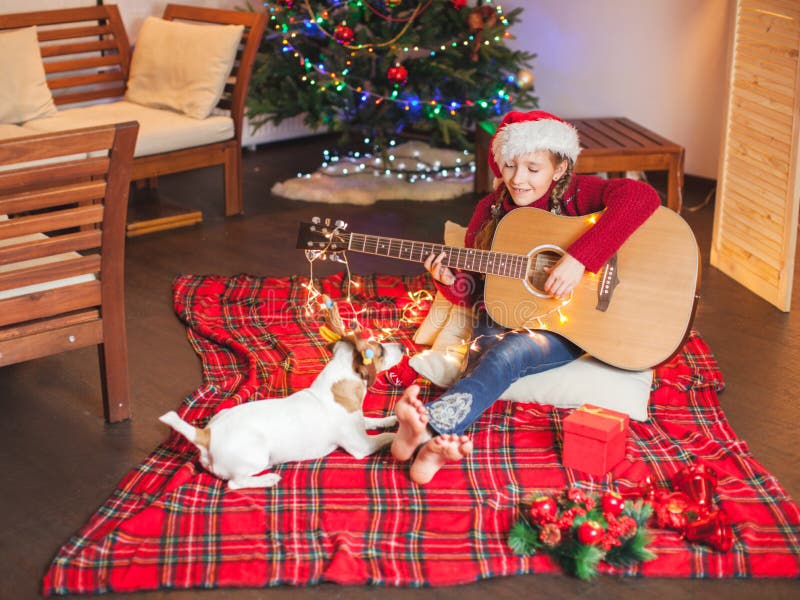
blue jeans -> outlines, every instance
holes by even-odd
[[[559,335],[549,331],[527,332],[511,332],[493,322],[484,311],[480,311],[474,331],[475,340],[470,351],[466,373],[438,399],[426,405],[430,427],[440,434],[461,434],[487,410],[514,381],[523,376],[545,371],[568,363],[585,353],[579,347]]]

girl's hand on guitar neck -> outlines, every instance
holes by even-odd
[[[446,256],[445,251],[436,256],[432,254],[427,257],[424,263],[425,268],[429,271],[434,279],[448,286],[453,284],[456,279],[455,275],[450,268],[442,264],[442,262]]]
[[[569,254],[564,254],[554,266],[548,269],[549,276],[544,286],[544,290],[555,298],[560,299],[566,298],[574,289],[580,281],[583,276],[585,269],[584,265]]]

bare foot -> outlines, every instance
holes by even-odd
[[[410,459],[417,447],[431,437],[427,429],[428,417],[422,402],[417,397],[420,390],[419,385],[410,385],[404,392],[395,407],[395,414],[399,423],[399,428],[391,448],[391,453],[397,460],[404,461]]]
[[[445,434],[433,438],[421,449],[411,467],[410,472],[411,479],[418,484],[427,484],[444,464],[461,460],[473,450],[472,440],[466,435],[459,436],[455,434]]]

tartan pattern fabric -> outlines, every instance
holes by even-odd
[[[555,493],[572,484],[593,492],[615,486],[625,493],[635,489],[647,474],[664,487],[679,469],[696,462],[714,468],[719,480],[715,501],[727,511],[733,524],[734,544],[730,553],[718,554],[705,547],[689,545],[670,530],[652,530],[656,560],[621,571],[602,565],[601,572],[635,576],[712,578],[731,577],[797,577],[800,572],[800,518],[797,506],[730,429],[716,396],[725,383],[704,340],[693,332],[679,356],[657,370],[651,398],[651,421],[631,423],[624,461],[605,477],[590,477],[561,466],[561,427],[566,411],[543,405],[497,402],[470,430],[476,448],[466,460],[445,466],[428,486],[411,483],[407,465],[395,462],[386,449],[360,461],[339,450],[322,459],[278,466],[282,481],[273,488],[232,491],[198,465],[196,449],[175,432],[126,477],[89,522],[59,550],[43,580],[46,595],[136,590],[307,585],[324,581],[391,586],[429,586],[452,585],[498,576],[559,571],[547,556],[515,557],[505,542],[523,497],[531,492]],[[203,382],[178,410],[185,420],[202,425],[221,408],[258,398],[281,396],[309,385],[329,355],[317,330],[320,323],[305,318],[306,278],[185,276],[174,282],[175,311],[187,325],[189,340],[202,359]],[[415,325],[400,322],[412,290],[433,289],[429,277],[374,276],[354,278],[352,303],[364,324],[388,330],[412,351]],[[390,415],[401,392],[379,377],[364,402],[367,416]],[[340,274],[314,283],[336,300],[347,296],[347,283]],[[422,397],[430,400],[442,391],[423,384]]]

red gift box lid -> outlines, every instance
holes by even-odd
[[[608,441],[626,430],[630,419],[626,414],[588,404],[584,404],[563,420],[563,426],[564,432],[603,441]]]

